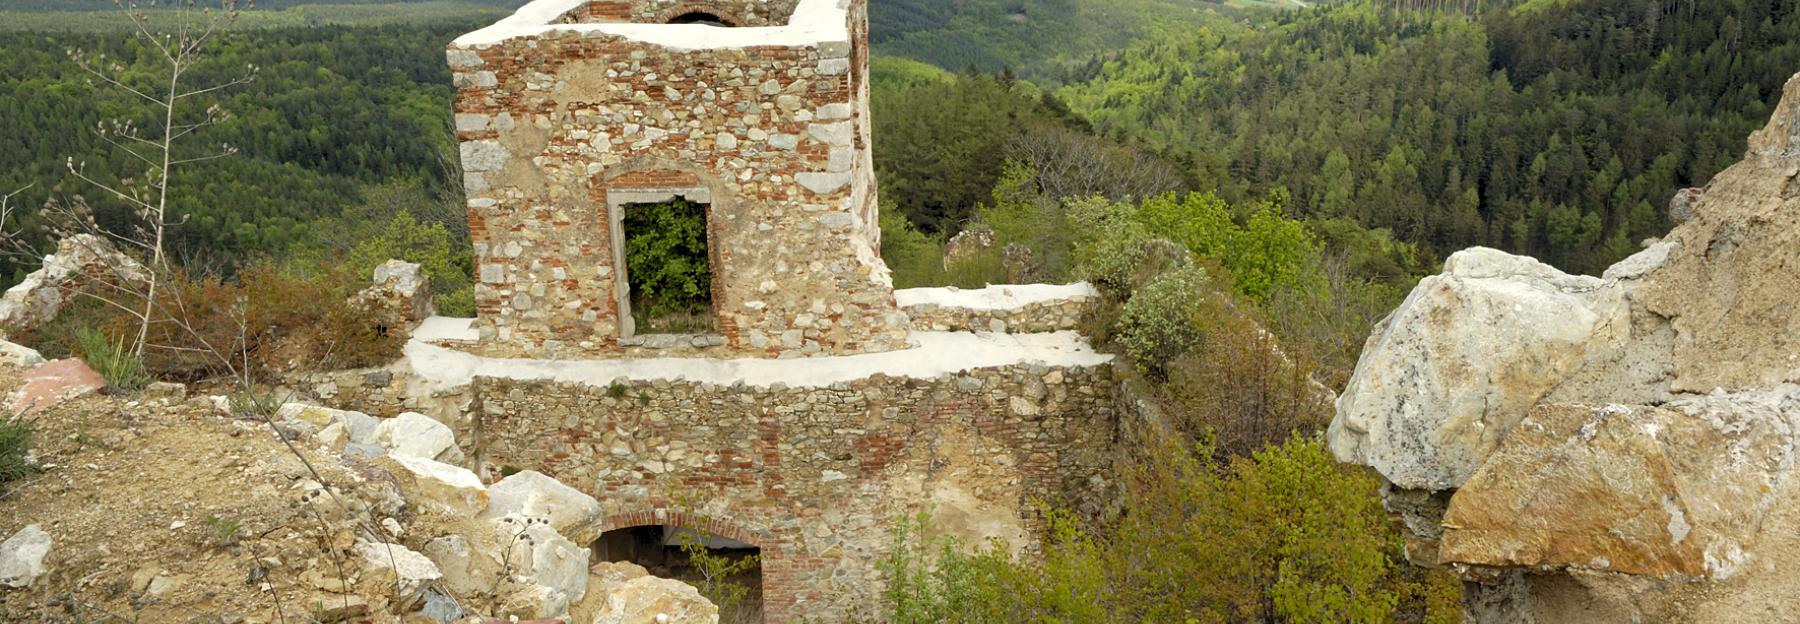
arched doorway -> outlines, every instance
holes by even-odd
[[[720,624],[759,624],[764,621],[762,551],[752,536],[725,523],[696,519],[680,513],[653,513],[651,518],[621,518],[606,524],[610,529],[603,532],[591,546],[596,561],[629,562],[642,566],[654,576],[681,581],[694,586],[719,608]]]
[[[736,26],[724,18],[711,13],[700,11],[691,11],[679,15],[669,20],[669,24],[699,24],[720,27],[732,27]]]

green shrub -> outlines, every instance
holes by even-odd
[[[1133,295],[1124,305],[1112,331],[1113,338],[1135,362],[1139,369],[1160,379],[1170,360],[1195,348],[1204,335],[1204,328],[1198,325],[1197,313],[1201,304],[1213,296],[1206,271],[1198,267],[1192,266],[1162,274]]]
[[[27,459],[32,444],[33,428],[29,422],[19,417],[0,418],[0,485],[21,479],[31,473],[32,467]]]
[[[441,223],[422,223],[408,211],[402,210],[377,231],[357,242],[350,252],[346,263],[350,266],[352,285],[356,291],[366,286],[375,268],[393,258],[419,264],[423,272],[431,277],[433,289],[437,294],[434,304],[440,313],[451,316],[473,315],[473,287],[469,265],[471,261],[466,244],[455,240]]]
[[[154,381],[146,371],[143,358],[125,346],[125,341],[112,339],[106,333],[94,328],[81,328],[76,332],[77,346],[82,360],[105,379],[110,387],[118,391],[133,392],[140,390]]]
[[[1147,460],[1127,475],[1124,513],[1103,531],[1085,529],[1069,514],[1051,513],[1040,555],[1015,560],[996,548],[967,552],[950,540],[925,541],[926,519],[897,522],[894,546],[882,567],[890,580],[883,602],[889,621],[908,623],[965,622],[1061,622],[1071,624],[1126,622],[1224,622],[1371,623],[1402,620],[1453,621],[1457,610],[1451,585],[1419,578],[1399,562],[1402,544],[1376,494],[1377,480],[1365,471],[1337,464],[1321,441],[1296,436],[1245,458],[1219,459],[1206,442],[1191,449],[1172,443],[1149,449]],[[1403,597],[1414,603],[1405,619],[1397,616]]]

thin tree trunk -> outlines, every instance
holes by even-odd
[[[162,165],[159,177],[157,206],[150,216],[153,233],[152,255],[148,277],[149,281],[139,333],[133,349],[133,354],[141,356],[147,343],[148,329],[152,321],[163,262],[166,204],[169,186],[173,135],[174,131],[173,114],[179,93],[178,89],[181,70],[180,60],[176,59],[172,68],[168,98],[165,102],[165,113],[164,140],[161,145],[162,155]]]

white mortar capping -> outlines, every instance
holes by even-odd
[[[488,27],[459,37],[452,45],[461,48],[484,48],[516,38],[542,36],[552,32],[617,35],[628,39],[683,50],[730,49],[763,46],[823,47],[831,43],[842,44],[840,49],[847,50],[850,38],[847,0],[801,0],[787,25],[777,26],[725,28],[701,24],[652,24],[628,23],[562,24],[553,23],[564,15],[586,4],[589,0],[536,0],[525,5],[512,15]]]
[[[1033,304],[1058,302],[1099,297],[1098,291],[1086,282],[1064,285],[1048,285],[1044,284],[988,286],[982,289],[965,290],[954,288],[920,288],[897,290],[895,294],[898,306],[904,308],[926,305],[974,310],[1018,310]]]
[[[621,378],[633,380],[684,380],[726,386],[741,384],[764,388],[780,384],[797,388],[816,388],[868,378],[878,374],[899,378],[927,379],[978,369],[1021,364],[1041,364],[1054,367],[1090,367],[1109,363],[1113,356],[1095,351],[1078,332],[1003,334],[955,332],[911,332],[916,346],[905,350],[844,356],[784,359],[647,358],[643,359],[577,360],[508,359],[484,357],[431,344],[439,340],[465,340],[471,337],[468,320],[435,318],[423,323],[405,349],[406,361],[417,375],[437,389],[464,387],[476,377],[550,381],[604,387]]]

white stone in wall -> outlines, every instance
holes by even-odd
[[[853,174],[849,172],[828,173],[804,172],[795,175],[795,181],[816,194],[827,194],[838,190],[849,184],[853,178]]]
[[[848,122],[839,122],[835,123],[817,123],[808,125],[808,134],[813,139],[832,146],[851,146],[854,138],[854,126]]]
[[[481,172],[499,170],[504,167],[510,157],[510,153],[503,145],[496,141],[483,140],[462,142],[460,148],[462,160],[465,170]]]

